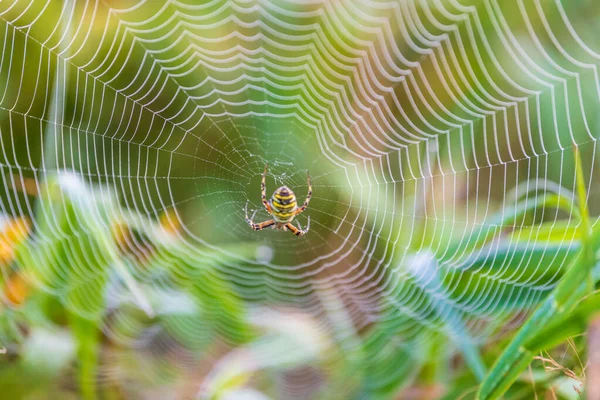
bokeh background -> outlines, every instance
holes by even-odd
[[[555,289],[585,242],[581,222],[593,225],[600,210],[596,153],[600,103],[598,22],[600,6],[591,0],[402,0],[100,1],[11,0],[0,3],[0,122],[2,311],[0,317],[0,394],[14,399],[188,399],[401,399],[474,398],[481,380],[530,313]],[[507,393],[507,398],[580,398],[586,381],[586,329],[540,352]],[[311,231],[300,239],[283,231],[252,232],[244,219],[245,206],[260,222],[269,218],[260,201],[261,173],[268,162],[267,195],[283,184],[293,189],[301,202],[307,194],[307,172],[312,176],[313,196],[308,209],[296,221]]]

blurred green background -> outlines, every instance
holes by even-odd
[[[597,309],[598,182],[596,147],[600,98],[598,22],[600,7],[595,1],[523,0],[296,1],[290,0],[208,1],[14,1],[0,2],[0,165],[2,172],[0,243],[2,310],[0,317],[0,393],[10,399],[266,399],[358,399],[581,398],[587,389],[587,328]],[[261,173],[268,162],[267,195],[286,184],[304,201],[309,171],[314,193],[308,209],[294,221],[311,230],[301,238],[276,230],[253,232],[243,218],[246,204],[259,222],[269,218],[260,201]]]

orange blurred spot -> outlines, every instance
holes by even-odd
[[[171,234],[175,234],[181,231],[181,222],[176,213],[174,209],[168,209],[170,210],[165,210],[162,214],[160,218],[160,224],[166,232]]]
[[[12,174],[13,179],[8,182],[10,188],[18,192],[21,192],[29,196],[37,196],[39,192],[38,187],[38,183],[35,178],[27,177],[22,177],[17,174]]]
[[[12,261],[14,257],[14,251],[15,247],[26,239],[31,229],[31,220],[27,217],[18,217],[8,221],[0,233],[0,263],[8,263]],[[4,297],[13,304],[18,305],[22,304],[30,294],[31,286],[20,274],[14,273],[6,282],[4,288]]]
[[[128,239],[130,235],[128,226],[124,223],[120,222],[116,222],[112,227],[112,232],[113,238],[115,242],[120,248]]]
[[[139,261],[143,262],[149,258],[153,251],[153,247],[146,237],[133,230],[124,223],[117,222],[113,227],[113,237],[122,255],[126,255],[135,257]]]
[[[7,222],[5,227],[0,233],[0,262],[7,263],[11,261],[14,255],[14,250],[15,246],[21,243],[29,234],[31,227],[31,223],[28,217],[18,217]]]
[[[20,274],[14,273],[9,279],[6,283],[4,290],[4,295],[7,300],[14,305],[19,305],[23,304],[29,295],[31,291],[31,284]]]

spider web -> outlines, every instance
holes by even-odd
[[[338,294],[358,331],[380,320],[394,324],[404,344],[425,339],[432,331],[484,340],[502,316],[531,308],[556,285],[577,242],[567,235],[552,241],[535,229],[517,243],[503,240],[508,232],[530,226],[580,223],[572,212],[538,208],[531,219],[500,223],[519,204],[533,204],[540,195],[554,194],[573,199],[574,144],[581,150],[590,207],[595,216],[595,157],[600,87],[597,68],[600,50],[591,22],[599,9],[547,0],[500,2],[496,0],[370,1],[210,1],[200,5],[182,1],[104,1],[77,2],[13,1],[0,4],[2,41],[0,120],[4,188],[0,203],[4,214],[32,216],[34,240],[41,244],[50,239],[38,233],[52,216],[36,211],[35,197],[24,195],[23,179],[34,179],[41,196],[48,196],[43,185],[48,176],[63,171],[61,193],[91,182],[99,188],[99,198],[119,197],[119,219],[126,209],[154,220],[173,209],[184,251],[194,260],[220,253],[218,268],[247,300],[268,305],[291,304],[321,316],[328,303],[314,293],[331,288]],[[313,197],[308,210],[297,218],[304,228],[310,214],[310,232],[301,239],[280,231],[253,232],[244,221],[244,206],[257,211],[256,221],[269,219],[260,202],[260,178],[268,162],[267,195],[285,183],[302,201],[307,191],[306,171],[312,176]],[[150,271],[136,270],[130,280],[159,288]],[[475,252],[467,252],[467,244],[482,238],[484,230],[493,232],[493,240]],[[60,296],[72,286],[43,280],[43,288]],[[37,265],[41,271],[61,271],[60,257],[55,265]],[[181,267],[181,279],[194,279],[194,271]],[[62,255],[76,264],[83,262],[75,253]],[[143,243],[131,240],[133,250],[143,252]],[[144,309],[149,306],[130,283]],[[252,252],[240,251],[241,243],[251,245]],[[85,233],[72,241],[88,241]]]

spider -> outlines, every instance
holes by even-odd
[[[307,208],[312,195],[312,189],[310,177],[308,173],[308,193],[306,199],[301,207],[297,207],[296,198],[295,194],[286,186],[279,187],[268,202],[266,196],[266,176],[268,167],[267,163],[262,176],[261,189],[262,202],[267,211],[274,218],[260,223],[254,223],[253,221],[257,211],[254,212],[251,218],[248,217],[247,208],[247,202],[245,209],[245,217],[246,221],[254,231],[259,231],[268,228],[287,231],[288,230],[298,236],[302,236],[308,232],[310,227],[310,217],[309,215],[306,229],[303,230],[298,222],[298,228],[292,224],[293,219]]]

